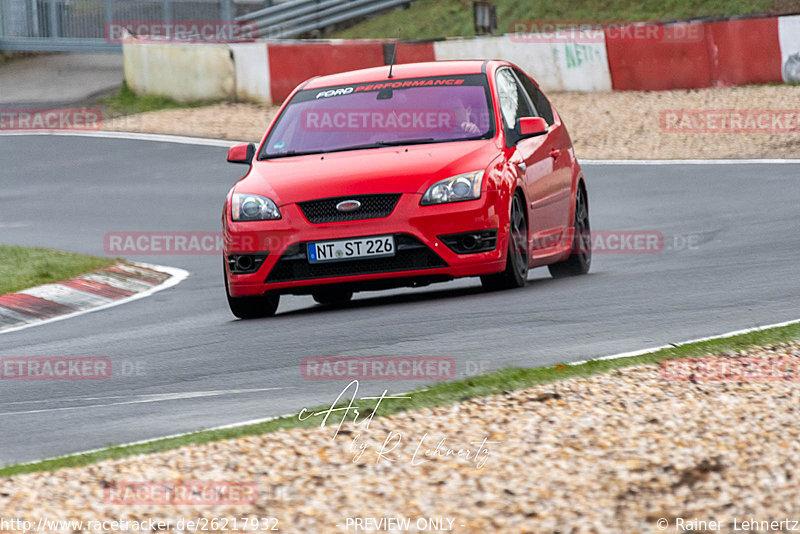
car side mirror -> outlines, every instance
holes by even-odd
[[[231,147],[228,152],[227,161],[231,163],[247,164],[250,165],[255,154],[255,146],[252,142],[248,144],[241,144]]]
[[[538,136],[547,133],[548,125],[544,118],[538,117],[523,117],[518,120],[515,130],[516,136],[518,140]]]

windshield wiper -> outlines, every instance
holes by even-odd
[[[264,159],[273,159],[287,157],[321,154],[377,148],[392,146],[412,145],[425,144],[449,141],[451,140],[438,140],[431,138],[425,138],[423,139],[401,140],[383,141],[379,141],[372,143],[338,148],[326,150],[308,151],[292,151],[276,154],[268,154]]]
[[[324,151],[297,151],[293,150],[282,153],[274,154],[267,154],[266,157],[260,159],[274,159],[286,157],[301,156],[319,154],[324,153]]]
[[[438,140],[431,138],[425,138],[421,139],[401,140],[384,141],[380,141],[376,142],[377,145],[384,146],[393,146],[412,145],[434,143],[439,142],[444,140]]]

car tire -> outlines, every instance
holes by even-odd
[[[227,273],[223,270],[223,275],[225,283],[225,289],[229,307],[233,315],[241,319],[251,319],[269,317],[274,316],[279,305],[280,295],[276,293],[267,293],[261,296],[241,297],[232,297],[229,292]]]
[[[525,202],[521,194],[517,193],[513,197],[510,210],[508,249],[505,270],[499,273],[481,276],[481,281],[483,288],[490,291],[523,287],[527,281],[529,257],[528,252],[528,226],[525,211]]]
[[[561,278],[580,275],[588,273],[590,269],[592,256],[588,205],[588,199],[585,189],[580,183],[577,192],[572,249],[570,256],[566,260],[547,266],[553,278]]]
[[[319,290],[312,293],[313,299],[318,303],[324,305],[342,305],[350,301],[353,296],[353,291],[343,289],[331,288],[329,289]]]

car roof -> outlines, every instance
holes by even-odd
[[[450,61],[439,61],[403,64],[395,64],[392,70],[392,77],[402,79],[419,77],[442,76],[469,74],[477,74],[485,71],[486,60],[452,60]],[[389,65],[381,66],[345,72],[312,78],[303,89],[312,89],[335,86],[378,81],[388,79]]]

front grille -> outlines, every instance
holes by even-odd
[[[265,281],[267,283],[367,274],[395,272],[447,267],[447,263],[415,237],[404,234],[395,235],[396,254],[392,257],[372,258],[312,264],[308,262],[305,242],[291,245],[276,263]]]
[[[389,216],[395,207],[401,195],[397,194],[378,194],[374,195],[364,195],[339,197],[315,200],[297,203],[304,215],[310,222],[315,224],[380,218]],[[360,207],[353,211],[347,212],[340,212],[336,207],[339,203],[348,200],[356,200],[361,203]]]

